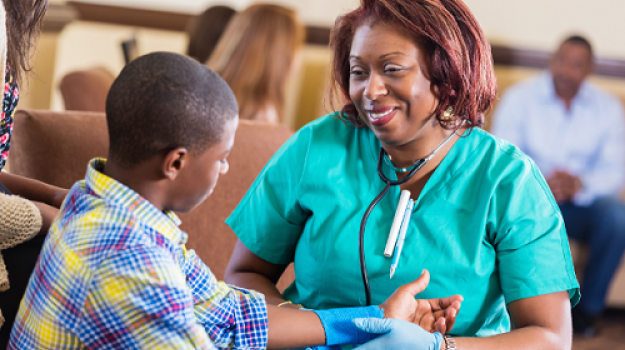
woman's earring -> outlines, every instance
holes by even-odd
[[[453,113],[453,109],[450,105],[449,109],[448,107],[439,118],[439,123],[444,127],[453,127],[457,125],[456,117]]]

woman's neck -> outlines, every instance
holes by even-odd
[[[431,155],[433,151],[440,147],[428,162],[409,180],[399,187],[403,190],[410,190],[412,199],[417,200],[426,183],[467,127],[462,125],[457,131],[443,129],[439,132],[433,133],[430,137],[422,139],[417,139],[410,143],[399,147],[388,147],[388,145],[383,145],[395,167],[408,167],[414,164],[419,160],[427,157]],[[398,179],[405,177],[409,172],[396,172]]]
[[[395,166],[403,168],[411,166],[421,159],[428,157],[440,146],[447,141],[447,143],[454,143],[449,138],[453,138],[454,130],[447,130],[441,127],[436,127],[426,134],[402,145],[393,145],[382,142],[382,146]],[[444,149],[449,148],[444,146],[436,152],[438,153],[447,153]],[[439,158],[435,156],[434,158]]]

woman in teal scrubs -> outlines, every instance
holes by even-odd
[[[449,137],[449,141],[405,184],[393,187],[370,214],[365,233],[365,252],[373,303],[380,303],[399,286],[415,279],[424,268],[430,270],[431,282],[419,298],[436,298],[459,293],[465,298],[452,331],[459,349],[571,349],[570,309],[580,298],[561,214],[537,166],[514,146],[496,138],[479,128],[494,96],[495,86],[489,45],[474,17],[460,0],[409,0],[385,1],[363,0],[359,8],[339,18],[332,34],[334,80],[348,103],[342,111],[321,118],[300,129],[272,158],[227,222],[240,238],[225,276],[227,282],[262,291],[270,303],[290,302],[309,308],[330,308],[365,304],[359,257],[359,230],[364,211],[385,185],[377,174],[380,146],[387,152],[392,166],[384,162],[382,172],[391,179],[403,178],[407,172],[398,171],[426,157]],[[383,253],[402,189],[409,190],[415,203],[395,277],[389,280],[390,260]],[[281,296],[274,285],[289,262],[295,262],[295,281]]]

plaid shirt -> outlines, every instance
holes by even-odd
[[[47,237],[12,330],[9,349],[197,349],[234,348],[246,349],[265,348],[267,341],[267,312],[263,295],[218,282],[207,266],[197,257],[194,251],[184,249],[187,235],[178,228],[179,220],[173,213],[163,213],[135,192],[101,173],[105,160],[93,160],[89,165],[85,180],[74,185]]]

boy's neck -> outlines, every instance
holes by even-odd
[[[102,173],[107,176],[124,185],[134,191],[147,200],[160,211],[163,211],[165,206],[163,200],[165,191],[162,187],[161,182],[162,178],[159,178],[157,170],[160,164],[158,157],[154,157],[151,159],[143,162],[129,169],[110,160],[106,162]]]

